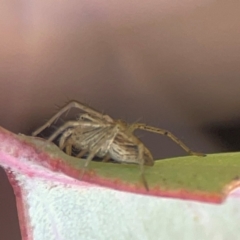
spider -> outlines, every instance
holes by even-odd
[[[77,108],[86,113],[80,114],[79,118],[75,121],[70,121],[66,122],[55,131],[47,140],[51,142],[58,136],[62,134],[59,140],[59,147],[61,150],[65,150],[68,155],[72,155],[72,146],[80,151],[77,157],[81,157],[87,153],[88,153],[82,173],[82,177],[92,159],[96,156],[102,158],[104,162],[112,159],[117,162],[134,163],[140,165],[142,179],[146,189],[148,190],[147,182],[144,178],[143,171],[144,165],[153,166],[154,164],[153,156],[149,150],[134,134],[135,129],[140,129],[163,135],[168,137],[171,139],[191,155],[204,156],[204,154],[191,151],[186,145],[170,132],[166,130],[154,127],[141,123],[137,123],[129,124],[121,120],[115,120],[109,116],[101,113],[83,104],[76,101],[71,101],[63,107],[48,121],[42,126],[32,133],[33,137],[37,135],[54,122],[65,112],[70,110],[72,108]]]

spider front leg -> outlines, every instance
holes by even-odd
[[[50,142],[54,140],[58,135],[65,131],[69,128],[74,128],[79,126],[83,126],[87,127],[86,126],[94,127],[98,128],[96,127],[102,127],[102,124],[88,122],[78,121],[69,121],[67,122],[55,131],[48,139],[49,142],[50,140]]]
[[[75,101],[72,101],[67,104],[67,105],[63,107],[42,126],[36,130],[32,133],[32,136],[36,136],[46,128],[48,127],[54,122],[65,112],[71,109],[72,108],[77,108],[88,113],[94,117],[96,117],[100,119],[104,119],[109,122],[113,122],[113,119],[107,115],[104,115],[97,111],[85,105]]]
[[[170,132],[164,129],[157,128],[155,127],[149,126],[145,124],[139,123],[135,123],[137,124],[134,124],[129,127],[129,131],[132,132],[137,129],[141,129],[147,131],[160,134],[168,137],[172,140],[187,152],[188,154],[198,156],[206,156],[206,154],[195,152],[191,150],[179,139],[173,134]]]
[[[52,142],[57,136],[63,132],[59,142],[59,147],[62,151],[65,147],[66,149],[66,153],[71,156],[72,152],[72,146],[75,144],[68,139],[74,131],[76,127],[82,126],[84,127],[88,126],[95,127],[100,127],[103,125],[96,123],[87,122],[79,121],[68,121],[54,132],[47,140],[48,142]]]

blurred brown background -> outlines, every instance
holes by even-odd
[[[120,118],[130,122],[140,121],[158,127],[169,129],[194,150],[208,153],[222,151],[239,150],[238,141],[240,134],[240,99],[239,94],[240,80],[240,1],[188,0],[137,1],[133,0],[71,1],[16,1],[2,0],[0,9],[0,125],[14,132],[29,134],[51,116],[55,110],[55,104],[62,106],[69,98],[90,104],[94,108],[104,112],[115,118]],[[19,240],[20,236],[13,194],[3,171],[0,170],[0,239]],[[143,132],[138,132],[141,138],[152,151],[156,159],[186,154],[167,138]]]

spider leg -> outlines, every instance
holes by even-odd
[[[103,158],[102,162],[109,162],[109,161],[111,158],[109,154],[105,154],[107,155]]]
[[[81,180],[88,166],[91,161],[101,148],[103,144],[107,141],[110,141],[109,146],[110,146],[115,138],[119,131],[119,128],[117,124],[115,127],[107,131],[106,132],[105,136],[100,140],[97,142],[96,143],[94,147],[89,151],[89,154],[86,160],[81,174],[80,178]]]
[[[66,150],[65,150],[67,155],[72,156],[72,145],[70,144],[66,146]]]
[[[191,155],[200,156],[206,156],[205,154],[201,153],[195,152],[191,150],[179,139],[173,134],[170,132],[164,129],[162,129],[146,125],[147,124],[137,123],[135,124],[134,124],[129,127],[129,131],[133,132],[133,131],[137,129],[141,129],[147,131],[160,134],[168,137],[182,148],[189,154]]]
[[[59,143],[59,147],[62,151],[65,147],[65,150],[66,154],[71,156],[72,154],[72,145],[69,141],[69,137],[70,137],[73,131],[73,129],[67,129],[67,130],[63,132],[62,136],[60,138]]]
[[[80,153],[79,153],[75,156],[78,158],[82,158],[88,151],[86,148],[85,150],[81,150]]]
[[[67,122],[55,131],[48,139],[49,142],[53,141],[59,134],[69,128],[72,128],[80,126],[86,126],[97,127],[95,128],[100,127],[102,127],[102,124],[88,122],[78,121],[69,121]]]
[[[85,155],[88,151],[89,150],[82,150],[76,157],[80,158]],[[102,162],[109,162],[111,158],[109,154],[106,154],[103,159]]]
[[[62,150],[69,145],[67,142],[68,139],[71,135],[73,131],[73,129],[67,129],[67,130],[63,132],[62,136],[60,137],[59,144],[59,148]]]
[[[148,183],[147,182],[144,175],[144,156],[143,158],[144,152],[144,145],[140,143],[139,145],[138,143],[138,155],[140,170],[140,177],[143,184],[146,190],[149,191]]]
[[[73,142],[72,144],[70,140],[69,142],[69,139],[65,141],[63,145],[60,146],[62,147],[59,146],[62,151],[65,147],[65,151],[67,155],[72,156],[72,152]],[[80,158],[85,155],[88,151],[89,150],[81,150],[80,153],[79,153],[74,157]]]
[[[66,111],[70,110],[72,108],[77,108],[90,114],[100,119],[104,119],[109,122],[113,122],[113,120],[110,116],[106,115],[104,115],[93,109],[83,104],[79,103],[75,101],[72,101],[60,109],[60,111],[59,111],[54,115],[43,125],[32,133],[32,136],[36,136],[37,135],[46,128],[48,127]]]
[[[81,114],[78,119],[79,120],[88,120],[92,122],[97,123],[101,122],[101,120],[100,122],[98,118],[95,118],[91,116],[87,113],[83,113],[85,114]]]

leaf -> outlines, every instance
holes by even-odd
[[[189,156],[167,159],[156,161],[154,167],[145,167],[145,172],[144,174],[149,186],[149,191],[146,190],[140,179],[140,170],[138,165],[130,164],[121,164],[97,162],[92,161],[82,180],[87,182],[109,187],[120,190],[144,194],[148,195],[173,197],[190,199],[211,202],[219,202],[223,201],[229,192],[240,183],[240,153],[224,153],[220,154],[211,154],[204,157]],[[84,164],[84,160],[68,156],[57,148],[57,146],[42,139],[21,135],[15,137],[21,141],[31,143],[34,148],[36,145],[39,156],[48,152],[52,158],[47,162],[53,171],[58,171],[60,170],[64,173],[79,180],[81,171]]]
[[[213,154],[204,158],[196,157],[184,157],[157,161],[154,167],[148,167],[145,174],[150,188],[147,192],[139,181],[139,169],[137,165],[130,165],[92,162],[89,171],[84,177],[84,181],[78,180],[84,160],[69,157],[58,149],[54,144],[50,144],[43,140],[24,136],[18,136],[0,128],[0,164],[6,171],[15,193],[17,200],[18,213],[23,240],[62,239],[74,240],[79,239],[170,239],[196,239],[196,240],[217,238],[222,239],[237,239],[240,232],[238,224],[240,218],[239,191],[232,194],[226,203],[220,205],[204,204],[195,202],[153,197],[150,195],[193,199],[202,201],[219,202],[225,198],[230,190],[239,185],[239,153]],[[127,191],[137,193],[133,194],[127,193]],[[121,191],[111,190],[114,188]]]

